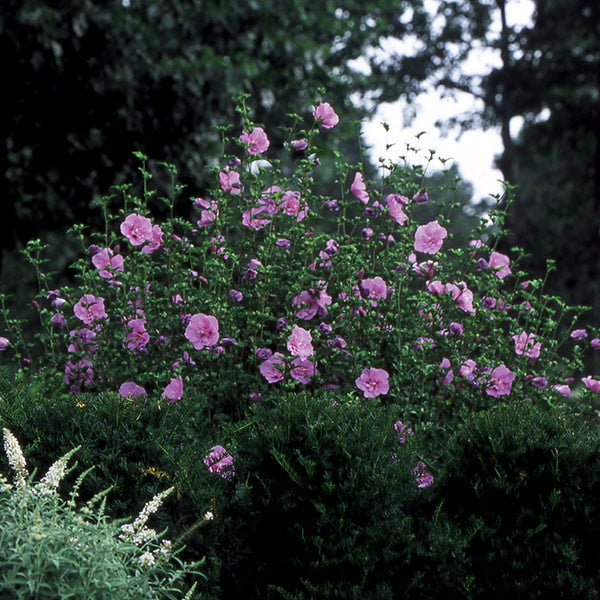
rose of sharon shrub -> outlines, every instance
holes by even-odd
[[[462,406],[476,411],[524,392],[535,402],[563,402],[575,385],[582,390],[581,401],[595,401],[595,390],[581,379],[594,373],[580,373],[580,355],[558,358],[555,310],[580,313],[539,294],[541,282],[522,280],[514,258],[494,250],[503,217],[501,207],[489,211],[495,230],[484,224],[466,240],[453,239],[451,223],[435,208],[442,195],[430,185],[426,193],[421,167],[399,166],[384,170],[379,181],[365,182],[363,164],[344,164],[340,156],[334,166],[341,192],[333,199],[317,176],[323,152],[318,142],[340,120],[331,106],[321,101],[289,129],[290,173],[274,161],[269,170],[256,170],[256,156],[268,150],[268,135],[242,111],[243,126],[223,141],[226,154],[213,171],[213,187],[191,197],[192,218],[171,217],[153,223],[155,195],[149,188],[141,198],[124,191],[124,216],[111,218],[112,199],[104,199],[107,217],[106,231],[85,239],[79,228],[74,231],[90,254],[78,260],[79,288],[41,291],[33,304],[42,324],[39,338],[47,352],[43,366],[31,365],[31,354],[5,309],[5,358],[18,360],[22,377],[74,395],[86,390],[118,392],[125,382],[142,387],[151,402],[189,402],[208,420],[238,418],[250,402],[275,400],[282,390],[308,389],[316,396],[340,389],[355,399],[375,397],[384,402],[408,402],[411,413],[431,427],[444,423]],[[595,349],[596,330],[586,339],[573,330],[577,353]],[[32,242],[25,253],[39,270],[39,242]],[[173,215],[180,191],[175,184],[166,201]],[[294,153],[292,142],[305,141],[304,154]],[[146,183],[151,182],[140,154]],[[269,350],[269,356],[256,354],[260,348]],[[174,176],[175,166],[165,165]]]

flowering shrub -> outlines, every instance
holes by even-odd
[[[104,515],[106,493],[98,494],[83,506],[76,507],[78,491],[86,472],[78,478],[67,502],[63,502],[58,495],[58,486],[65,476],[69,459],[80,448],[75,448],[56,461],[38,483],[33,485],[18,441],[9,430],[4,429],[4,450],[13,474],[13,484],[0,474],[0,591],[5,598],[40,598],[73,597],[107,599],[182,598],[183,576],[193,573],[199,575],[196,565],[181,563],[176,557],[171,542],[146,525],[149,516],[158,509],[172,488],[158,495],[146,504],[134,522],[119,526]]]
[[[534,406],[573,404],[596,420],[600,377],[584,368],[586,353],[600,350],[600,336],[579,321],[583,311],[544,294],[544,281],[532,280],[520,270],[518,250],[498,252],[510,187],[467,241],[455,238],[448,217],[454,207],[451,186],[428,187],[426,174],[434,154],[423,165],[382,163],[378,178],[370,181],[362,164],[350,164],[338,153],[331,169],[324,168],[326,140],[340,119],[328,102],[321,102],[288,127],[289,160],[284,164],[270,158],[269,126],[252,123],[242,104],[243,127],[223,139],[224,156],[212,169],[214,188],[185,200],[173,165],[161,165],[171,177],[171,188],[164,197],[151,188],[152,173],[140,153],[143,194],[124,184],[100,202],[106,221],[104,231],[86,235],[80,226],[71,229],[81,245],[76,284],[57,288],[42,268],[45,248],[35,240],[23,251],[35,269],[40,292],[31,302],[41,325],[34,348],[1,294],[0,350],[7,362],[18,363],[14,389],[33,394],[34,402],[0,402],[0,418],[14,417],[29,434],[29,439],[67,437],[67,427],[81,435],[80,421],[96,445],[89,450],[122,467],[133,489],[140,490],[139,454],[151,459],[143,471],[174,479],[186,502],[184,523],[203,523],[204,482],[219,501],[217,563],[230,578],[232,598],[247,584],[266,592],[273,585],[319,597],[333,597],[349,567],[355,577],[347,586],[348,593],[365,590],[377,597],[396,597],[408,580],[422,587],[435,569],[458,590],[469,570],[469,532],[446,522],[429,503],[440,493],[444,441],[468,414],[524,400]],[[264,557],[274,550],[262,545],[276,518],[290,545],[275,551],[282,569],[276,582]],[[217,425],[231,422],[226,445],[216,445]],[[381,581],[379,564],[394,582],[394,591]],[[75,418],[57,416],[58,399]],[[422,540],[410,527],[423,521]],[[121,530],[122,536],[136,538],[136,528]],[[416,442],[430,448],[417,454],[411,449]],[[295,550],[308,557],[299,567]],[[315,584],[325,570],[330,580]],[[408,567],[413,552],[418,564]]]
[[[265,164],[269,148],[268,129],[251,123],[244,112],[245,126],[238,138],[223,139],[229,153],[214,171],[215,187],[202,198],[191,198],[192,218],[174,217],[174,205],[182,203],[180,187],[173,183],[169,198],[158,198],[147,185],[152,177],[141,154],[144,196],[131,195],[129,186],[121,186],[120,208],[115,195],[102,199],[106,231],[92,234],[89,243],[78,226],[72,229],[81,242],[83,255],[76,263],[79,286],[53,290],[41,268],[39,241],[30,243],[25,252],[35,267],[42,288],[33,303],[43,325],[38,337],[45,351],[41,365],[31,365],[30,351],[5,307],[2,349],[21,363],[23,378],[41,380],[44,386],[77,394],[85,390],[112,390],[128,398],[198,403],[208,417],[215,412],[239,418],[249,402],[305,387],[317,394],[338,388],[351,396],[377,397],[406,406],[406,419],[432,422],[464,405],[478,410],[517,393],[536,401],[560,403],[573,391],[573,381],[591,398],[599,392],[592,375],[581,372],[583,347],[598,348],[596,333],[589,344],[576,328],[571,335],[577,345],[573,357],[558,356],[557,349],[566,341],[557,321],[579,313],[544,295],[542,281],[529,280],[511,257],[494,250],[503,224],[503,198],[466,245],[451,249],[451,225],[444,216],[451,203],[446,190],[424,190],[424,167],[383,163],[379,182],[365,182],[361,167],[336,160],[338,199],[324,194],[314,179],[319,169],[320,140],[340,119],[327,102],[317,104],[306,129],[300,116],[290,130],[290,149],[300,154],[294,172],[287,174],[275,160]],[[439,204],[438,218],[422,223],[422,204]],[[166,203],[170,216],[158,223],[152,215],[154,204]],[[174,180],[175,167],[166,165]]]

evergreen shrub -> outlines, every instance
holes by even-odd
[[[397,598],[387,583],[392,574],[404,580],[408,591],[412,576],[409,566],[414,537],[411,510],[431,494],[429,488],[418,488],[413,471],[419,459],[417,442],[410,435],[402,445],[394,428],[393,411],[383,409],[373,401],[337,402],[304,394],[288,394],[281,398],[276,407],[261,405],[252,406],[246,421],[231,428],[228,449],[233,453],[237,484],[224,486],[222,517],[218,520],[211,545],[221,566],[222,598]]]
[[[444,464],[443,473],[436,483],[436,492],[450,523],[463,531],[472,584],[469,597],[482,599],[509,595],[513,598],[597,598],[600,586],[598,538],[600,534],[600,436],[597,430],[558,409],[543,410],[526,402],[502,405],[478,415],[469,416],[451,439],[440,460]]]

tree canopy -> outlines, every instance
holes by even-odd
[[[220,135],[213,127],[239,123],[234,96],[249,92],[254,121],[272,126],[286,123],[286,113],[308,111],[322,85],[327,91],[327,99],[347,116],[336,133],[348,145],[355,134],[350,122],[365,115],[366,109],[353,100],[358,98],[387,99],[414,95],[433,68],[429,17],[421,0],[346,1],[343,6],[332,0],[311,4],[298,0],[253,0],[234,4],[210,0],[85,0],[75,3],[64,0],[5,0],[0,16],[4,108],[0,136],[0,173],[3,198],[2,244],[10,247],[18,237],[22,242],[44,229],[55,229],[74,221],[89,223],[93,213],[89,202],[130,176],[138,167],[130,156],[134,150],[177,165],[183,182],[196,192],[202,188],[200,169],[219,154]],[[384,39],[410,36],[423,40],[420,49],[387,65],[377,49]],[[281,133],[270,130],[274,153],[281,144]],[[356,69],[351,61],[362,56],[368,68]]]

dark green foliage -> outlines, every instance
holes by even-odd
[[[283,124],[286,113],[308,111],[322,85],[328,89],[328,99],[348,116],[339,128],[347,130],[342,136],[358,157],[352,120],[367,113],[352,102],[351,94],[370,95],[386,101],[414,93],[433,66],[427,41],[429,25],[421,0],[345,1],[343,10],[333,2],[257,1],[225,4],[211,0],[165,2],[158,0],[51,2],[47,0],[5,0],[0,17],[0,49],[3,55],[2,80],[10,82],[3,94],[5,118],[0,122],[0,184],[5,193],[0,227],[2,247],[14,248],[15,234],[23,242],[39,235],[40,230],[64,230],[69,222],[95,223],[101,214],[89,202],[115,183],[121,183],[135,171],[128,158],[135,149],[180,165],[183,181],[198,195],[206,183],[200,167],[219,155],[220,137],[214,126],[241,125],[230,98],[242,93],[251,93],[256,122]],[[371,76],[352,68],[352,60],[364,56],[368,47],[377,47],[382,37],[401,37],[412,34],[423,40],[422,49],[413,56],[397,58],[392,65],[381,62],[374,52],[370,58]],[[277,130],[269,131],[275,153],[281,146],[282,138]]]
[[[108,510],[112,516],[124,517],[136,514],[147,500],[172,485],[178,485],[178,494],[167,499],[163,510],[156,515],[157,529],[169,527],[169,536],[179,535],[182,529],[200,519],[209,506],[207,498],[197,510],[191,503],[185,489],[174,479],[172,457],[185,445],[193,420],[192,416],[183,414],[183,406],[172,405],[160,408],[141,403],[136,406],[112,393],[93,395],[44,397],[33,394],[26,389],[15,389],[4,370],[0,378],[0,426],[8,428],[19,439],[31,469],[44,473],[53,461],[77,445],[82,445],[75,458],[83,470],[94,465],[94,470],[85,478],[81,491],[82,498],[86,500],[101,490],[113,486],[109,496]]]
[[[407,591],[411,576],[408,565],[411,552],[412,520],[409,516],[412,506],[421,503],[429,490],[418,490],[411,470],[417,460],[413,449],[399,445],[394,431],[392,413],[367,400],[351,404],[341,399],[333,405],[331,399],[318,399],[302,394],[283,397],[277,407],[257,406],[250,412],[248,421],[232,429],[230,450],[235,457],[237,485],[228,487],[221,510],[222,517],[214,548],[221,565],[223,598],[398,598],[403,596],[392,593],[388,583],[392,574],[403,581]]]
[[[500,407],[469,419],[450,441],[444,453],[445,471],[435,488],[451,526],[461,528],[466,537],[472,582],[471,597],[484,599],[509,596],[513,598],[597,598],[600,587],[598,537],[600,533],[600,436],[557,410],[546,412],[524,404]]]

